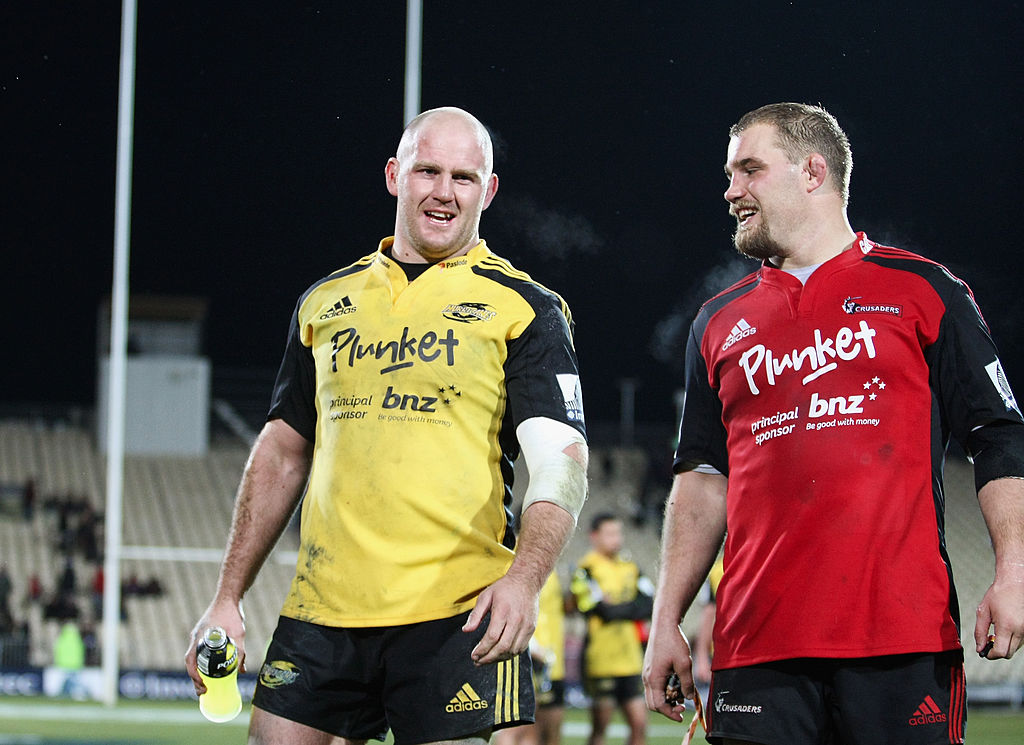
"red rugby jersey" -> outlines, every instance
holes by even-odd
[[[957,601],[944,539],[942,463],[950,432],[966,447],[972,429],[1001,419],[1020,423],[1022,419],[1000,369],[996,350],[969,288],[941,266],[909,252],[873,244],[860,232],[854,247],[820,266],[803,286],[798,279],[768,264],[706,303],[693,323],[687,351],[687,392],[675,465],[677,472],[709,463],[728,476],[727,538],[715,633],[715,669],[802,657],[856,657],[945,650],[959,647]]]

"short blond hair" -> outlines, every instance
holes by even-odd
[[[850,180],[853,166],[852,152],[848,138],[835,117],[821,106],[787,102],[766,105],[745,114],[729,131],[730,136],[736,136],[755,124],[770,124],[775,128],[777,135],[777,144],[787,155],[791,163],[795,163],[813,152],[821,154],[825,159],[834,188],[840,193],[844,205],[848,205]]]

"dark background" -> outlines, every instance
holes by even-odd
[[[733,251],[723,172],[728,126],[747,110],[778,99],[822,103],[838,117],[854,145],[850,222],[876,240],[917,251],[944,263],[973,286],[1019,396],[1024,390],[1020,253],[1021,113],[1021,3],[764,2],[760,3],[459,3],[424,0],[422,106],[459,105],[474,113],[494,131],[501,188],[481,227],[490,247],[562,294],[574,310],[589,421],[618,419],[618,378],[639,379],[638,416],[644,422],[671,423],[685,328],[702,300],[754,266]],[[203,348],[217,368],[275,369],[295,299],[314,280],[370,252],[394,226],[394,202],[384,189],[383,166],[398,142],[403,118],[405,3],[140,3],[138,21],[131,271],[131,292],[200,295],[211,301]],[[120,3],[20,3],[1,9],[0,100],[3,104],[3,373],[0,402],[92,403],[95,393],[97,305],[111,288]]]

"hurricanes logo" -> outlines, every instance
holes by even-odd
[[[285,661],[278,660],[264,664],[260,672],[259,683],[268,688],[274,689],[294,683],[300,677],[300,670],[292,663]]]
[[[491,306],[483,303],[473,302],[462,302],[464,303],[452,304],[447,305],[442,312],[443,316],[450,320],[465,323],[469,323],[477,321],[487,321],[491,320],[496,316],[496,312],[491,310]]]
[[[488,708],[488,702],[480,697],[470,685],[466,682],[458,692],[445,707],[446,712],[451,713],[478,710]]]

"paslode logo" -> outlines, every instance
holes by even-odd
[[[911,716],[907,722],[912,726],[916,726],[934,723],[943,723],[947,721],[947,717],[941,710],[933,699],[929,694],[923,701],[915,712]]]
[[[467,681],[445,707],[446,712],[451,713],[479,710],[488,708],[488,701],[481,699]]]
[[[263,664],[258,681],[267,688],[275,689],[293,683],[300,677],[300,670],[292,663],[285,661],[277,660]]]
[[[722,351],[726,351],[732,346],[741,340],[757,333],[757,328],[751,325],[742,318],[733,326],[722,347]]]

